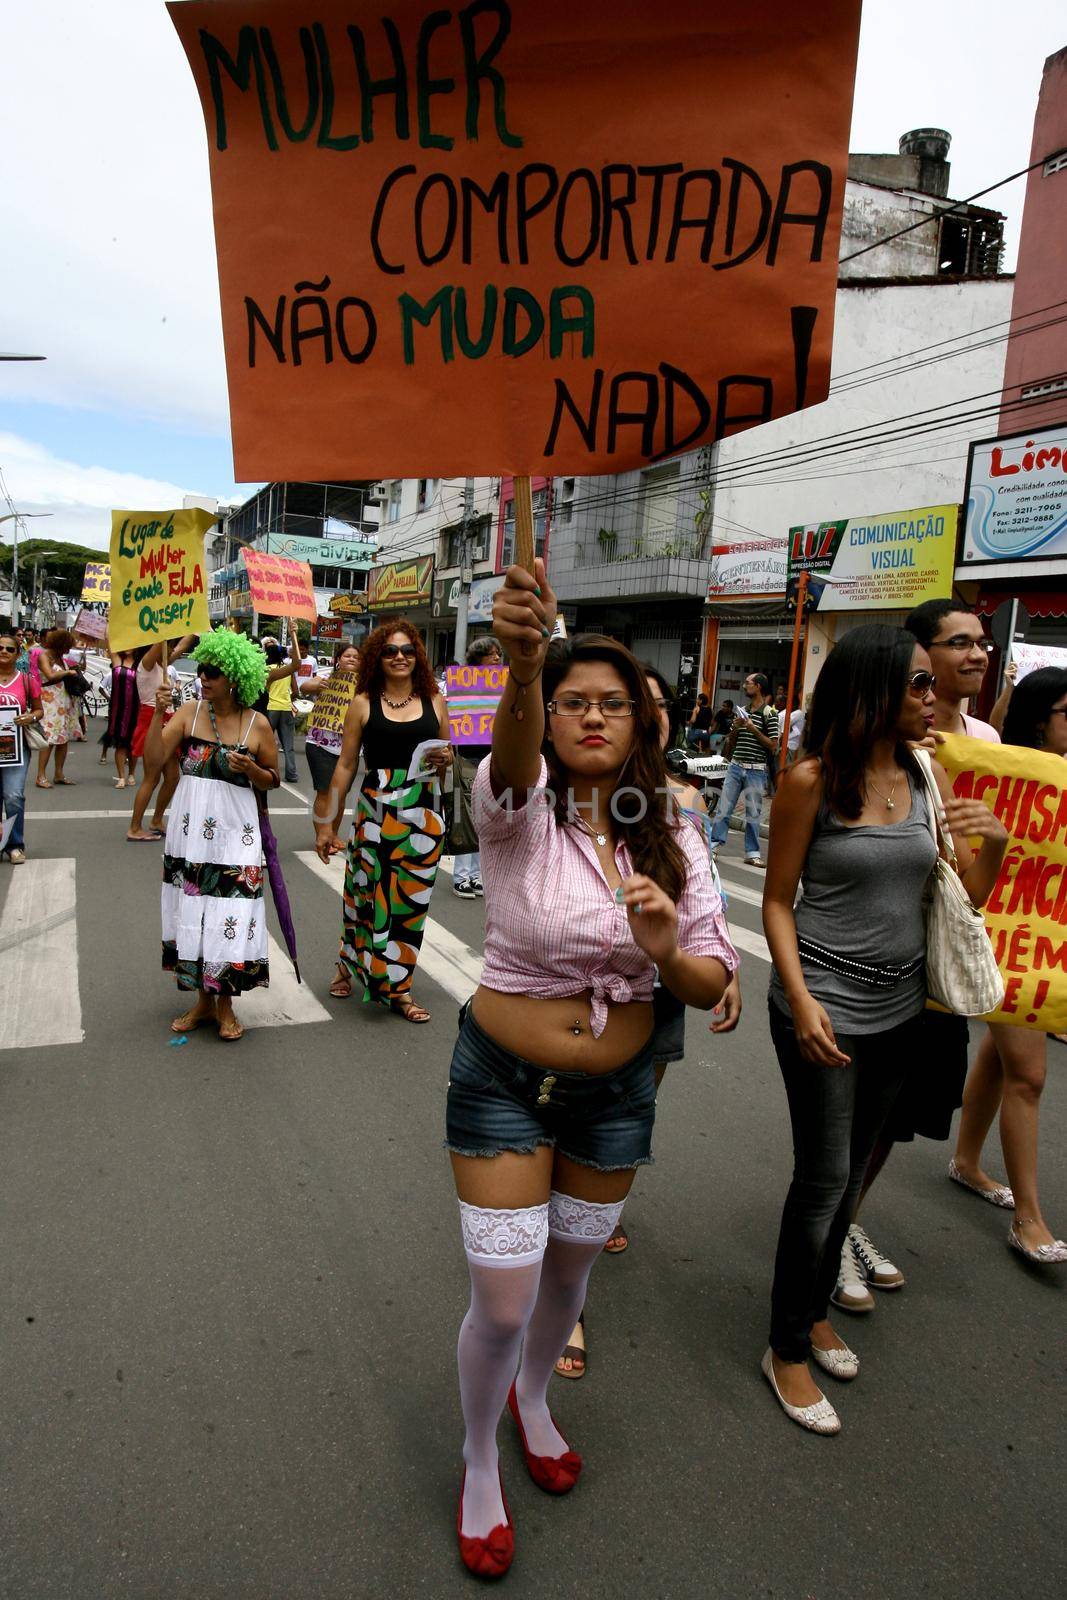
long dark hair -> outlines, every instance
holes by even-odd
[[[384,649],[393,633],[401,633],[414,645],[416,652],[412,680],[413,691],[429,701],[439,692],[421,637],[414,626],[404,618],[396,617],[385,621],[372,632],[362,648],[356,692],[363,694],[380,691],[384,686],[384,675],[381,663]]]
[[[1010,699],[1002,730],[1003,743],[1042,749],[1045,744],[1042,729],[1048,721],[1053,704],[1067,693],[1067,668],[1048,667],[1031,672],[1015,686]]]
[[[864,765],[873,744],[882,738],[896,742],[896,759],[906,770],[917,774],[918,767],[897,733],[898,716],[908,685],[916,639],[909,631],[882,624],[865,624],[849,631],[831,651],[818,678],[806,724],[805,753],[820,760],[824,777],[826,805],[845,820],[855,821],[865,804]]]
[[[646,681],[645,669],[622,643],[599,635],[583,634],[550,645],[542,678],[542,692],[546,706],[575,664],[600,661],[616,670],[635,703],[632,746],[619,776],[617,790],[634,789],[632,811],[621,803],[612,810],[614,826],[629,848],[635,871],[648,875],[677,903],[685,887],[687,864],[666,809],[668,782],[658,716]],[[543,750],[548,769],[549,787],[557,795],[555,813],[558,822],[569,823],[567,775],[546,732]]]
[[[639,665],[646,678],[650,677],[657,683],[661,695],[667,703],[668,731],[667,749],[675,744],[680,724],[681,712],[679,701],[672,687],[660,671],[645,661],[639,661]]]

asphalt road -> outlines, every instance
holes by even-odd
[[[76,748],[68,768],[80,787],[31,793],[27,838],[33,869],[0,867],[0,961],[10,980],[0,1062],[0,1213],[3,1219],[3,1453],[0,1591],[14,1600],[173,1600],[323,1600],[474,1593],[454,1550],[461,1430],[454,1372],[454,1337],[466,1303],[466,1278],[442,1133],[443,1098],[457,1005],[480,951],[482,907],[456,900],[440,875],[419,995],[434,1014],[424,1029],[327,997],[339,916],[337,881],[307,864],[311,833],[296,795],[283,790],[274,804],[307,985],[272,984],[267,1019],[232,1048],[201,1032],[174,1046],[175,988],[158,970],[158,850],[122,842],[128,793],[116,793],[93,748]],[[1031,1270],[1006,1248],[1007,1217],[947,1183],[945,1147],[920,1141],[895,1153],[868,1206],[867,1229],[907,1274],[907,1287],[842,1328],[864,1358],[858,1383],[832,1388],[845,1425],[838,1439],[812,1438],[783,1418],[760,1375],[771,1263],[790,1156],[785,1101],[768,1039],[755,872],[742,866],[736,837],[723,864],[744,954],[745,1017],[737,1035],[715,1041],[691,1012],[688,1061],[671,1069],[660,1097],[655,1166],[640,1175],[626,1215],[631,1250],[597,1266],[589,1302],[590,1368],[582,1383],[554,1384],[553,1410],[587,1465],[578,1491],[557,1503],[529,1483],[507,1418],[499,1433],[519,1552],[506,1586],[511,1596],[695,1596],[843,1600],[871,1596],[1063,1595],[1065,1272]],[[1052,1225],[1067,1231],[1067,1052],[1054,1045],[1042,1116],[1042,1195]]]

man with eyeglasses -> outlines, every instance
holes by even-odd
[[[931,657],[935,679],[935,730],[948,734],[963,734],[993,742],[1000,742],[999,734],[991,725],[969,714],[965,708],[981,689],[994,645],[984,632],[980,620],[953,598],[927,601],[913,610],[904,624]]]

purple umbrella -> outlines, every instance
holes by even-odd
[[[280,863],[277,842],[270,823],[266,795],[256,790],[260,816],[262,844],[267,873],[280,926],[288,952],[292,960],[297,981],[301,982],[297,956],[296,938],[289,899]]]

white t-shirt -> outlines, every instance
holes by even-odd
[[[1000,734],[989,724],[972,716],[961,712],[961,716],[964,726],[964,731],[967,736],[991,742],[1002,742]]]
[[[796,753],[800,748],[806,724],[806,713],[802,708],[791,712],[789,724],[789,730],[787,738],[787,748],[790,753]]]

